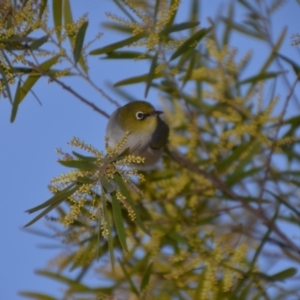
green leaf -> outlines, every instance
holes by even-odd
[[[193,71],[195,69],[196,57],[195,53],[190,53],[190,62],[187,70],[186,71],[186,72],[182,80],[183,81],[182,83],[182,87],[184,87],[187,82],[190,78]]]
[[[257,174],[263,170],[263,167],[256,167],[249,169],[251,170],[244,171],[243,168],[246,164],[248,160],[249,163],[251,155],[250,153],[248,156],[247,154],[247,159],[240,163],[234,172],[230,175],[228,177],[226,180],[226,185],[229,187],[235,184],[236,183],[241,182],[241,180],[246,178],[249,177],[253,178],[254,175]]]
[[[33,299],[42,300],[57,300],[57,298],[49,296],[50,295],[40,294],[42,293],[26,292],[19,292],[19,296],[20,294],[21,296]]]
[[[284,40],[286,33],[286,28],[284,28],[280,35],[271,52],[263,65],[258,72],[258,74],[262,74],[266,73],[267,70],[276,57],[276,54],[279,50]],[[246,93],[245,98],[249,98],[248,97],[252,92],[252,91],[255,86],[254,82],[249,88],[247,92]]]
[[[125,277],[129,283],[131,288],[131,290],[134,294],[139,295],[139,292],[134,284],[130,275],[127,271],[124,264],[123,264],[121,260],[119,260],[119,262],[125,276]]]
[[[116,190],[116,186],[114,181],[110,179],[109,179],[105,176],[101,176],[100,175],[99,180],[101,184],[102,189],[106,192],[104,193],[110,194],[114,193]]]
[[[102,59],[138,59],[136,58],[143,59],[149,59],[152,57],[148,54],[145,54],[141,52],[129,51],[112,51],[114,52],[107,53],[105,58],[104,56]]]
[[[40,3],[40,4],[39,19],[41,19],[44,13],[45,9],[47,6],[47,0],[41,0]]]
[[[287,28],[284,28],[279,37],[276,43],[272,49],[272,51],[264,64],[259,72],[260,73],[265,73],[265,72],[274,60],[276,58],[276,54],[279,50],[284,40],[287,30]]]
[[[41,74],[41,73],[34,69],[25,67],[12,67],[11,69],[15,74],[35,76],[40,76]],[[58,69],[50,69],[52,70],[48,70],[47,74],[51,76],[54,76],[56,73],[62,71]],[[72,76],[76,74],[69,72],[68,73],[64,73],[64,76]]]
[[[211,26],[210,28],[203,28],[198,31],[194,34],[181,45],[173,54],[170,59],[171,60],[173,60],[188,50],[192,48],[195,48],[202,38],[206,36],[211,30]]]
[[[272,225],[276,223],[278,217],[280,206],[281,205],[278,205],[272,218],[270,224],[268,224],[266,233],[264,235],[258,248],[257,249],[251,262],[251,268],[252,270],[255,266],[256,262],[259,257],[260,253],[262,252],[263,248],[267,242],[269,238],[272,233]]]
[[[285,61],[291,65],[297,77],[298,75],[299,77],[300,72],[300,65],[299,65],[295,62],[289,58],[281,54],[277,53],[278,56]],[[299,78],[297,79],[300,80]]]
[[[148,94],[148,92],[151,86],[152,81],[155,77],[155,73],[156,65],[158,57],[158,52],[157,52],[154,57],[151,64],[147,80],[146,85],[144,97],[146,98]]]
[[[176,4],[176,0],[171,0],[169,6],[169,10],[173,12],[172,13],[167,24],[166,23],[166,27],[170,27],[173,23],[177,14],[179,6],[177,5]],[[176,7],[176,9],[174,12],[174,7]]]
[[[124,251],[128,252],[127,244],[126,243],[126,236],[125,231],[122,214],[120,203],[118,199],[117,200],[116,195],[111,195],[112,205],[114,221],[115,223],[116,229],[120,243]]]
[[[173,32],[180,31],[192,28],[200,24],[200,22],[182,22],[184,23],[175,24],[165,28],[159,33],[165,35],[166,35]]]
[[[148,78],[148,74],[149,73],[138,76],[132,77],[119,81],[114,84],[114,87],[125,85],[136,84],[136,83],[147,82]],[[155,75],[152,77],[155,78],[163,77],[165,75],[161,72],[153,74]]]
[[[152,270],[153,262],[147,267],[147,268],[145,272],[141,281],[140,291],[142,291],[146,288],[149,283],[150,278]]]
[[[15,119],[17,112],[19,104],[20,104],[27,94],[42,75],[43,74],[33,76],[29,75],[21,87],[21,82],[19,81],[13,105],[10,122],[11,121],[12,123]],[[41,73],[43,72],[47,72],[51,67],[53,65],[58,61],[59,57],[59,55],[57,55],[42,63],[39,67],[40,70],[41,68]]]
[[[77,178],[77,182],[79,183],[86,184],[94,184],[95,182],[95,180],[88,177],[83,177],[81,176]]]
[[[74,49],[73,50],[73,57],[76,64],[78,62],[81,55],[81,53],[83,45],[86,32],[88,26],[88,22],[84,22],[79,29],[76,36]]]
[[[67,24],[71,24],[75,22],[73,20],[71,8],[69,0],[64,0],[64,5],[63,9],[64,13],[64,22],[65,26]]]
[[[283,281],[289,278],[294,276],[297,272],[297,269],[295,268],[289,268],[282,271],[271,276],[269,276],[269,279],[272,281]]]
[[[286,73],[286,71],[281,71],[279,72],[275,72],[261,73],[255,76],[253,76],[239,82],[238,81],[238,85],[241,85],[251,83],[253,84],[258,82],[261,81],[265,81],[266,79],[275,78],[279,75]]]
[[[229,23],[224,23],[226,24],[225,29],[222,40],[222,43],[224,46],[229,44],[230,34],[231,36],[232,30],[230,23],[228,22]],[[229,20],[233,20],[234,18],[234,7],[235,7],[233,3],[230,3],[228,7],[228,11],[227,15]]]
[[[33,224],[40,219],[50,212],[52,210],[58,206],[63,200],[62,200],[58,202],[57,203],[52,205],[48,207],[44,210],[38,215],[33,219],[25,225],[23,226],[26,227],[27,227]]]
[[[21,43],[29,43],[33,41],[34,39],[30,37],[24,36],[12,35],[11,37],[3,39],[0,39],[0,42],[3,43],[12,44],[12,46],[15,42],[15,46],[21,47],[20,50],[22,47],[22,45]],[[19,48],[15,47],[14,49],[18,49]],[[19,43],[17,43],[18,41]],[[11,47],[10,49],[12,49]]]
[[[156,0],[155,3],[154,14],[153,15],[155,20],[157,20],[157,18],[160,6],[160,0]]]
[[[218,172],[222,173],[226,172],[227,169],[232,167],[232,163],[233,164],[238,161],[243,154],[247,152],[253,147],[258,147],[258,143],[255,141],[250,141],[250,142],[242,144],[242,145],[236,147],[228,157],[216,164],[216,169],[217,167]],[[251,152],[251,155],[256,154]]]
[[[142,32],[142,33],[135,35],[131,37],[115,43],[108,45],[104,47],[92,50],[89,54],[92,55],[96,55],[113,52],[113,51],[122,47],[127,46],[137,41],[146,36],[146,33]]]
[[[86,285],[77,281],[77,279],[73,279],[55,272],[48,271],[44,270],[39,270],[35,272],[37,273],[37,274],[57,281],[62,283],[65,284],[70,287],[73,293],[89,293],[92,291],[96,291],[100,293],[101,292],[110,295],[113,291],[113,287],[107,287],[101,288],[97,287],[93,288]]]
[[[58,162],[63,165],[67,167],[74,168],[81,170],[90,171],[94,171],[98,169],[98,166],[95,164],[89,161],[83,160],[59,160]]]
[[[16,115],[17,115],[18,107],[20,103],[19,98],[20,100],[20,92],[21,82],[21,78],[18,82],[17,89],[15,95],[15,99],[13,101],[13,105],[11,115],[10,121],[11,123],[14,122]]]
[[[188,245],[189,242],[187,238],[179,234],[178,232],[173,231],[169,233],[168,236],[175,241],[176,241],[177,244],[181,243],[184,244]]]
[[[46,35],[42,37],[33,41],[30,46],[30,49],[35,50],[39,48],[41,46],[48,41],[48,35]]]
[[[98,158],[96,157],[90,156],[86,156],[74,151],[72,151],[72,154],[78,158],[82,160],[90,161],[92,162],[96,162]]]
[[[118,33],[122,32],[130,34],[132,33],[132,29],[129,27],[119,24],[112,22],[103,22],[102,25],[102,27],[108,29],[117,31]]]
[[[107,229],[108,229],[108,245],[110,256],[111,263],[113,270],[115,265],[114,250],[113,240],[112,229],[111,224],[109,216],[107,209],[106,196],[103,190],[102,192],[101,199],[103,211],[103,214]]]
[[[6,73],[0,63],[0,73],[2,76],[1,80],[3,81],[5,88],[5,92],[6,92],[8,97],[11,104],[13,104],[13,100],[12,95],[10,89],[10,85],[8,80],[6,76]],[[0,51],[0,52],[3,57],[3,58],[10,68],[11,69],[13,69],[12,65],[11,65],[10,61],[5,52],[6,51]]]
[[[231,19],[227,18],[223,18],[224,23],[228,26],[229,26],[235,30],[244,34],[251,37],[259,39],[264,39],[264,37],[258,32],[251,30],[250,30],[245,26],[243,26],[238,23],[233,22]]]
[[[58,40],[60,40],[61,35],[62,17],[62,11],[63,11],[62,7],[63,1],[61,0],[52,0],[53,20],[55,31],[56,35]]]
[[[128,191],[126,186],[124,182],[121,177],[122,176],[116,175],[115,174],[114,179],[118,186],[123,196],[124,195],[126,199],[126,201],[130,206],[134,212],[136,217],[134,221],[139,228],[147,234],[151,236],[150,232],[145,226],[142,221],[138,212],[134,204],[134,202]]]
[[[284,205],[290,209],[292,211],[299,217],[300,217],[300,212],[295,208],[297,207],[293,207],[295,206],[291,204],[287,201],[286,201],[281,197],[271,191],[266,189],[266,192],[270,193],[279,203]]]
[[[65,25],[70,24],[74,24],[71,7],[70,4],[69,0],[64,0],[64,5],[63,9],[64,15],[64,23]],[[86,63],[82,55],[79,55],[79,57],[76,61],[75,57],[74,52],[73,52],[75,62],[80,62],[79,63],[83,71],[87,72],[88,70]],[[68,35],[71,46],[75,43],[74,40],[75,39],[74,35]],[[75,51],[76,48],[73,49],[75,50],[72,51]],[[78,33],[77,34],[78,36]]]
[[[26,211],[26,212],[31,213],[35,212],[43,208],[54,205],[57,205],[57,203],[60,203],[65,199],[73,194],[79,187],[75,186],[75,184],[71,184],[71,185],[62,190],[43,203]]]
[[[284,137],[292,136],[294,135],[296,130],[299,128],[300,124],[300,115],[296,115],[296,116],[289,118],[285,120],[284,120],[283,124],[286,125],[286,124],[291,126],[290,127],[288,131],[284,134]],[[299,71],[300,73],[300,68]]]

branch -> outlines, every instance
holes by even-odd
[[[218,189],[232,198],[238,201],[249,211],[256,216],[260,217],[262,219],[263,223],[266,227],[270,228],[287,244],[289,248],[293,249],[295,252],[300,253],[298,246],[291,241],[278,227],[278,226],[271,221],[260,208],[256,209],[244,201],[244,199],[227,187],[216,172],[212,175],[204,171],[199,168],[192,162],[178,152],[174,150],[167,149],[167,153],[177,162],[183,167],[192,171],[210,180],[216,189]]]

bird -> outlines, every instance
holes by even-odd
[[[129,153],[135,156],[139,156],[145,159],[144,164],[135,167],[138,169],[153,169],[160,158],[168,140],[169,132],[169,126],[159,117],[163,112],[155,109],[153,105],[145,101],[132,101],[125,105],[116,109],[112,114],[107,124],[106,131],[107,143],[109,147],[114,148],[124,137],[127,133],[128,135],[124,145],[117,151],[121,153],[129,147]]]

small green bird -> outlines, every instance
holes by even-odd
[[[108,138],[108,145],[113,148],[123,139],[127,131],[129,133],[125,145],[120,149],[120,153],[129,147],[132,152],[130,154],[145,158],[145,162],[140,169],[148,169],[154,166],[161,156],[163,149],[167,142],[169,134],[169,127],[159,116],[164,112],[155,110],[155,109],[150,103],[143,101],[133,101],[119,108],[112,113],[106,128],[106,135]]]

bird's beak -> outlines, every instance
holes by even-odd
[[[164,113],[161,111],[153,111],[151,114],[151,116],[158,116]]]

